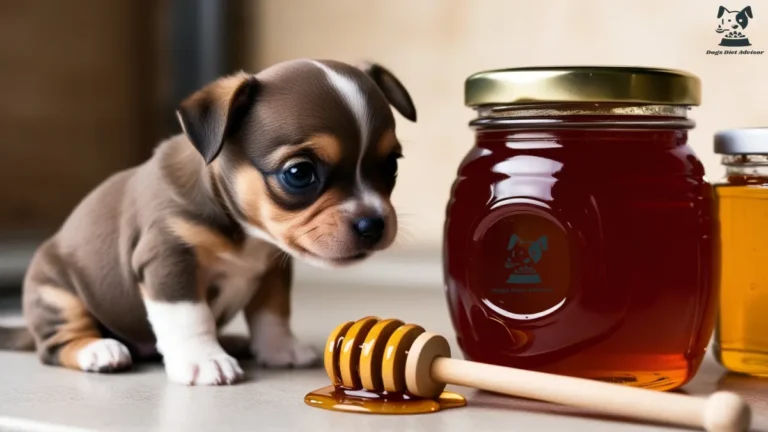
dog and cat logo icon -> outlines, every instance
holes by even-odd
[[[760,51],[744,49],[736,49],[734,48],[749,47],[753,45],[747,34],[747,29],[751,21],[755,17],[752,7],[748,5],[740,9],[736,9],[732,10],[724,6],[719,6],[717,13],[717,20],[715,29],[714,29],[720,40],[718,46],[735,49],[714,50],[707,50],[706,55],[761,55],[765,51]]]
[[[510,236],[507,247],[508,254],[505,263],[505,268],[509,269],[511,272],[506,282],[509,284],[536,284],[541,283],[541,279],[536,269],[536,265],[541,259],[548,247],[547,236],[542,236],[535,240],[530,242],[525,242],[515,234]]]

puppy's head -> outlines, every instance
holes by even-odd
[[[389,199],[396,182],[398,161],[403,153],[395,131],[395,120],[390,105],[406,118],[415,122],[416,112],[408,91],[393,74],[375,63],[357,67],[333,61],[297,60],[276,65],[256,75],[240,73],[214,82],[183,101],[178,111],[179,120],[185,132],[208,166],[214,184],[229,210],[250,234],[270,241],[292,255],[323,266],[339,266],[357,261],[391,245],[397,233],[397,215]]]
[[[726,31],[741,30],[745,29],[748,25],[749,18],[753,18],[751,7],[747,6],[744,10],[731,12],[727,8],[720,6],[718,13],[718,27],[716,30],[717,33],[722,33]]]

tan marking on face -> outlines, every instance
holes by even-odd
[[[248,166],[241,167],[235,176],[236,189],[239,202],[249,220],[248,222],[262,229],[287,246],[303,252],[311,248],[315,252],[319,249],[324,249],[345,243],[345,239],[340,238],[349,230],[341,226],[342,212],[340,206],[344,199],[343,194],[333,189],[327,191],[310,206],[299,211],[285,211],[272,201],[265,190],[263,177],[255,168]],[[280,188],[275,184],[275,192],[280,194]]]
[[[349,225],[349,215],[343,204],[346,199],[343,193],[335,190],[329,190],[311,206],[296,216],[292,217],[278,208],[274,207],[270,208],[271,215],[270,220],[285,220],[281,222],[268,225],[271,230],[280,230],[281,238],[285,243],[298,250],[323,258],[332,258],[351,254],[349,248],[357,242]]]
[[[338,138],[330,134],[317,134],[312,136],[303,143],[295,145],[285,145],[281,146],[275,150],[267,157],[266,162],[268,166],[276,168],[290,160],[292,156],[296,155],[300,152],[308,150],[312,150],[314,154],[324,162],[330,165],[336,165],[341,162],[342,154],[342,145]]]
[[[284,232],[283,237],[288,244],[297,245],[304,249],[309,249],[309,245],[323,239],[323,235],[329,237],[324,240],[333,242],[340,232],[345,231],[341,226],[343,216],[338,206],[343,202],[344,198],[341,193],[335,190],[329,190],[315,201],[312,205],[297,215],[291,216],[289,212],[285,212],[276,207],[271,208],[272,220],[281,221],[279,226]]]
[[[290,198],[289,194],[285,192],[283,188],[278,179],[274,178],[275,177],[271,177],[266,180],[275,195],[285,200],[289,200]],[[293,216],[294,212],[285,212]],[[269,200],[270,196],[265,196],[266,199]]]
[[[187,245],[192,246],[195,250],[199,266],[208,268],[213,265],[217,256],[227,253],[235,253],[237,250],[237,246],[224,236],[212,229],[204,225],[179,217],[172,217],[167,222],[168,227],[173,234]]]
[[[284,210],[274,202],[267,191],[266,182],[270,182],[270,189],[276,194],[284,193],[282,188],[275,180],[265,179],[259,171],[249,164],[244,164],[236,169],[233,180],[236,199],[246,217],[248,223],[262,230],[290,249],[302,253],[308,252],[312,255],[324,259],[332,259],[345,258],[359,253],[359,240],[351,227],[350,220],[355,216],[352,208],[346,204],[350,198],[342,191],[332,188],[319,197],[308,207],[297,210]],[[393,135],[387,134],[380,142],[380,146],[388,151],[399,145]],[[321,143],[324,148],[341,150],[336,139],[332,139]],[[281,149],[282,156],[276,158],[291,156],[287,151]],[[325,156],[336,157],[328,151]],[[314,140],[314,145],[319,146],[321,142]],[[290,151],[296,151],[296,146]]]
[[[77,352],[89,343],[101,337],[93,319],[80,299],[69,291],[53,286],[41,286],[38,291],[41,301],[45,304],[51,306],[57,310],[61,316],[63,323],[56,328],[56,333],[50,338],[45,341],[46,345],[50,346],[63,345],[59,355],[59,360],[63,366],[80,370],[77,360]]]
[[[264,206],[265,221],[265,225],[270,231],[277,230],[281,233],[281,237],[292,243],[294,238],[301,235],[302,229],[316,221],[332,207],[341,203],[342,198],[340,193],[332,189],[327,191],[321,196],[310,206],[298,212],[285,211],[278,206],[270,204]]]
[[[322,196],[309,208],[295,212],[282,210],[273,204],[266,190],[265,182],[269,182],[272,192],[279,195],[286,193],[276,179],[265,179],[259,171],[249,164],[244,164],[236,170],[234,177],[234,188],[236,192],[236,198],[245,215],[249,224],[261,228],[275,236],[280,237],[279,233],[286,230],[289,226],[297,223],[297,218],[316,213],[313,208],[322,207],[329,197]],[[313,136],[304,143],[294,146],[286,145],[280,147],[270,154],[267,161],[267,165],[276,170],[282,165],[290,161],[292,156],[310,148],[315,155],[329,165],[339,165],[343,154],[341,142],[335,136],[328,134],[318,134]]]
[[[252,166],[246,164],[238,168],[234,176],[234,186],[236,198],[246,217],[249,224],[262,228],[262,222],[263,218],[262,211],[262,204],[270,201],[265,189],[263,176]]]
[[[388,129],[377,142],[375,148],[376,155],[381,158],[385,158],[394,152],[398,152],[402,150],[395,133],[394,129]]]

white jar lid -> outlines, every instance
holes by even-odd
[[[768,154],[768,127],[757,127],[751,128],[734,129],[721,131],[715,134],[714,143],[714,151],[718,154],[733,155],[756,154]]]

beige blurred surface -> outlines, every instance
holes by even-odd
[[[466,127],[473,113],[463,106],[463,79],[482,69],[545,65],[633,65],[684,69],[701,77],[703,86],[703,104],[690,113],[698,123],[689,140],[704,163],[710,179],[716,180],[724,173],[711,149],[713,134],[719,129],[748,126],[768,126],[768,2],[730,2],[724,6],[735,10],[751,4],[754,16],[745,31],[754,45],[748,49],[767,51],[759,56],[706,56],[706,50],[718,50],[719,37],[715,30],[720,2],[711,0],[612,0],[549,0],[527,1],[491,0],[386,0],[321,0],[295,2],[262,0],[253,11],[255,18],[251,37],[259,42],[250,66],[255,70],[283,60],[301,57],[328,58],[353,62],[362,59],[376,60],[391,69],[408,87],[417,105],[420,121],[414,125],[398,116],[400,136],[406,147],[394,200],[404,218],[406,244],[412,249],[433,250],[440,247],[445,207],[458,164],[472,144],[472,132]]]

